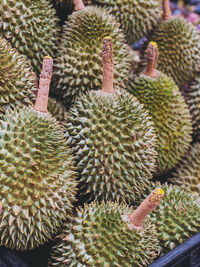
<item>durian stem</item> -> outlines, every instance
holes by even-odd
[[[163,18],[162,16],[163,20],[167,20],[171,19],[171,15],[170,4],[169,0],[163,0]]]
[[[37,97],[38,92],[39,88],[37,80],[37,77],[35,72],[32,72],[32,74],[35,86],[37,90],[36,92],[35,90],[35,96]]]
[[[110,93],[114,93],[114,89],[113,85],[114,81],[114,73],[113,75],[114,67],[113,59],[112,46],[112,42],[110,37],[105,37],[103,41],[102,56],[103,69],[102,86],[102,91],[105,92]]]
[[[141,204],[131,215],[130,218],[130,220],[133,225],[134,226],[138,228],[142,228],[143,224],[144,221],[148,214],[157,207],[160,203],[160,202],[164,195],[164,191],[161,189],[155,189]]]
[[[0,215],[2,212],[2,204],[0,202]]]
[[[48,56],[44,58],[43,63],[41,75],[40,74],[39,88],[34,109],[41,112],[47,113],[48,98],[51,79],[53,68],[53,59],[50,57]]]
[[[150,42],[148,47],[147,50],[147,65],[144,73],[145,75],[150,77],[155,78],[157,75],[156,67],[158,58],[158,51],[157,44],[154,42]]]
[[[74,3],[75,11],[77,11],[81,10],[85,8],[85,6],[82,0],[74,0]]]

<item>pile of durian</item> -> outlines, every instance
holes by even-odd
[[[147,266],[200,231],[200,35],[192,24],[181,18],[171,16],[168,0],[23,0],[0,0],[0,214],[0,245],[18,251],[32,250],[52,240],[56,241],[48,259],[48,266],[106,267],[111,266]],[[140,63],[132,62],[130,46],[144,36],[148,38],[140,53]]]

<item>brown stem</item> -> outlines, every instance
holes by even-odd
[[[145,75],[150,77],[155,78],[157,75],[156,67],[158,58],[158,51],[157,44],[154,42],[150,42],[148,47],[147,50],[147,65],[144,73]]]
[[[85,8],[85,6],[82,0],[74,0],[74,5],[75,11],[77,11],[81,10]]]
[[[161,189],[155,189],[141,204],[131,215],[130,218],[131,223],[136,227],[142,228],[143,224],[144,221],[148,214],[157,207],[160,203],[160,202],[164,195],[164,191]]]
[[[0,215],[2,212],[2,204],[0,202]]]
[[[43,63],[41,75],[40,74],[39,88],[34,109],[41,112],[47,113],[47,108],[49,91],[51,80],[52,73],[53,67],[53,59],[50,57],[48,56],[44,58]]]
[[[114,89],[113,85],[114,81],[114,73],[113,75],[114,67],[113,59],[112,46],[112,42],[110,37],[105,37],[103,41],[102,56],[103,69],[102,86],[102,91],[109,93],[114,93]]]
[[[167,20],[171,19],[171,14],[170,5],[170,1],[168,0],[163,0],[163,17],[162,15],[163,20]]]
[[[39,88],[37,80],[37,77],[35,72],[32,72],[33,79],[34,81],[35,87],[37,90],[36,89],[35,93],[36,98],[38,93]]]

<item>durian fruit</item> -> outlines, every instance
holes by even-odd
[[[6,114],[0,122],[0,181],[0,201],[3,205],[0,223],[0,245],[17,250],[23,250],[32,249],[40,245],[53,238],[68,217],[72,210],[72,202],[75,201],[76,185],[76,173],[73,164],[73,158],[64,138],[63,129],[56,120],[47,111],[48,92],[52,70],[52,59],[49,57],[45,57],[40,82],[40,89],[38,93],[34,108],[25,107],[20,109],[8,110]]]
[[[133,44],[153,30],[158,23],[161,16],[161,11],[160,7],[161,3],[161,0],[142,0],[144,1],[134,0],[92,0],[92,3],[102,7],[106,8],[114,15],[116,19],[120,24],[126,35],[127,42],[130,44]]]
[[[169,185],[166,183],[161,185],[165,193],[165,201],[162,201],[160,205],[149,215],[149,217],[155,225],[159,236],[160,253],[161,255],[165,254],[180,244],[184,242],[195,234],[199,232],[200,222],[200,207],[198,198],[194,195],[179,187],[174,185]],[[146,194],[147,196],[156,185],[153,182]],[[157,186],[160,187],[160,183],[157,183]]]
[[[94,202],[78,210],[76,217],[71,218],[70,223],[65,224],[62,234],[58,238],[58,244],[53,247],[50,255],[49,266],[57,266],[61,267],[70,266],[85,266],[89,267],[98,266],[110,266],[117,267],[122,266],[127,267],[131,266],[138,267],[144,267],[150,264],[157,255],[158,253],[158,242],[157,238],[158,234],[155,230],[154,224],[152,224],[150,219],[146,219],[147,214],[159,204],[164,194],[162,189],[152,192],[151,195],[134,211],[125,205],[109,202],[105,204],[103,201],[101,204]]]
[[[200,36],[197,31],[196,27],[189,22],[184,19],[179,17],[175,17],[171,18],[171,14],[169,6],[169,0],[163,0],[163,6],[164,12],[163,17],[163,21],[160,22],[155,30],[151,33],[149,37],[149,41],[154,41],[157,43],[159,51],[158,69],[173,79],[179,87],[182,87],[192,79],[196,71],[200,70]]]
[[[19,54],[15,49],[12,49],[5,39],[0,38],[0,114],[4,113],[8,107],[12,108],[16,105],[24,104],[25,105],[29,105],[33,103],[35,99],[35,94],[36,88],[34,84],[34,81],[31,70],[29,66],[24,57]]]
[[[200,73],[198,73],[195,77],[190,83],[188,87],[184,92],[184,96],[187,104],[189,108],[192,119],[193,129],[193,139],[196,141],[200,141]]]
[[[85,96],[79,97],[74,105],[70,108],[65,127],[65,135],[75,155],[76,164],[79,170],[80,192],[79,196],[82,202],[82,198],[110,201],[126,201],[131,204],[134,199],[138,198],[148,185],[156,166],[155,164],[157,155],[156,150],[156,138],[154,126],[148,114],[134,96],[133,96],[124,89],[118,90],[113,90],[113,69],[112,46],[110,37],[105,37],[104,41],[102,54],[103,60],[103,79],[102,90],[88,92]]]
[[[147,54],[147,66],[145,72],[139,76],[133,77],[129,84],[128,89],[133,95],[137,97],[140,102],[144,104],[145,107],[149,112],[155,124],[156,131],[158,138],[158,146],[157,173],[158,175],[166,172],[173,168],[189,148],[191,140],[192,124],[188,108],[183,97],[179,91],[179,89],[171,78],[156,70],[156,64],[158,56],[158,50],[156,42],[151,42],[148,47]]]
[[[181,161],[174,172],[172,173],[172,177],[168,180],[172,182],[172,183],[183,187],[184,189],[196,194],[200,197],[200,144],[196,143],[191,147],[189,152],[187,154]]]
[[[66,121],[67,113],[65,110],[65,107],[59,102],[54,99],[55,98],[49,97],[48,102],[48,104],[47,109],[49,113],[61,123],[64,123]]]
[[[53,57],[56,49],[56,43],[58,38],[58,34],[57,25],[58,20],[55,15],[55,11],[49,2],[45,0],[16,0],[0,0],[0,36],[4,38],[11,43],[12,47],[16,48],[19,52],[27,57],[29,63],[35,72],[38,74],[40,73],[42,65],[41,63],[44,56],[48,54]]]
[[[90,90],[94,90],[101,86],[102,76],[102,68],[101,59],[102,41],[103,37],[110,35],[113,41],[115,69],[114,71],[115,81],[115,86],[118,87],[125,86],[128,80],[130,71],[130,65],[129,48],[125,43],[124,36],[113,16],[110,15],[105,9],[91,6],[83,8],[84,6],[82,0],[76,6],[76,11],[69,18],[63,30],[63,34],[58,56],[56,60],[55,71],[55,87],[63,102],[68,106],[73,102],[77,95],[81,93],[85,93]]]

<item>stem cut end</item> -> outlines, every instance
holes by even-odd
[[[81,10],[85,8],[85,6],[82,0],[74,0],[74,5],[75,11],[77,11]]]
[[[114,93],[114,86],[113,88],[114,80],[114,67],[113,58],[112,45],[112,41],[110,36],[106,36],[103,40],[102,56],[103,70],[102,92],[112,93]]]
[[[52,73],[53,69],[53,60],[50,56],[46,56],[43,61],[42,71],[40,76],[39,87],[35,104],[34,109],[41,112],[47,113],[47,108],[49,91],[51,80]]]
[[[133,226],[137,229],[142,229],[143,225],[143,223],[148,214],[157,207],[164,196],[164,190],[160,188],[158,188],[153,191],[130,216],[130,220]]]

